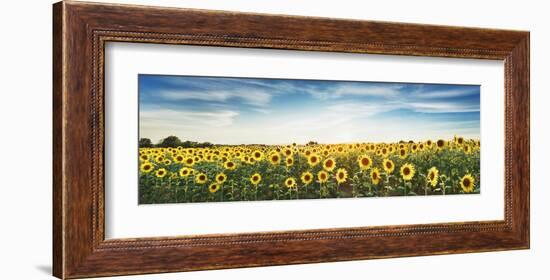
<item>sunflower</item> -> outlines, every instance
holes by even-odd
[[[435,187],[437,184],[439,176],[439,172],[437,168],[435,167],[431,167],[428,171],[427,180],[429,184],[433,187]]]
[[[389,152],[388,148],[385,147],[381,149],[381,154],[384,158],[388,156]]]
[[[179,174],[182,177],[188,177],[192,173],[190,168],[184,167],[180,169]]]
[[[329,178],[329,174],[326,171],[322,170],[320,171],[319,171],[317,175],[318,179],[319,182],[322,183],[327,182]]]
[[[438,141],[437,139],[436,146],[439,150],[443,149],[446,145],[446,141],[442,139],[439,139]]]
[[[141,172],[148,173],[152,171],[153,169],[153,165],[149,162],[145,162],[141,164],[140,168]]]
[[[208,179],[206,174],[202,173],[199,173],[195,178],[196,183],[201,184],[202,184],[206,183]]]
[[[258,173],[254,173],[256,174],[253,174],[250,178],[251,183],[254,185],[256,185],[260,183],[262,178],[260,174]]]
[[[164,178],[162,177],[166,176],[167,173],[166,169],[162,168],[161,168],[157,170],[155,174],[157,178],[158,177],[159,178]]]
[[[370,174],[372,182],[374,185],[378,185],[380,181],[380,173],[378,168],[373,168]]]
[[[211,193],[215,193],[220,189],[220,185],[216,183],[212,183],[208,188],[209,192]]]
[[[285,160],[287,168],[288,167],[289,167],[293,165],[294,163],[294,158],[292,157],[287,157]]]
[[[167,159],[165,159],[163,163],[166,165],[169,165],[173,162],[171,160]]]
[[[460,185],[463,191],[467,193],[473,192],[475,184],[474,178],[469,174],[467,174],[463,176],[460,182]]]
[[[456,138],[456,142],[459,146],[460,145],[464,144],[464,138],[462,137],[458,137]]]
[[[262,160],[264,155],[261,151],[258,150],[253,152],[252,156],[256,161],[260,161]]]
[[[405,148],[401,148],[399,151],[399,156],[401,159],[405,159],[407,156],[407,150]]]
[[[183,163],[183,162],[185,158],[183,155],[177,154],[179,155],[177,155],[173,158],[176,163]]]
[[[312,167],[316,166],[320,161],[320,159],[318,155],[313,153],[308,157],[308,164]]]
[[[293,155],[293,150],[287,147],[288,148],[284,148],[283,151],[284,156],[289,157]]]
[[[388,159],[384,159],[383,162],[383,168],[385,171],[385,172],[389,174],[393,172],[395,167],[395,166],[392,160]]]
[[[155,161],[158,163],[162,163],[164,161],[164,157],[162,155],[158,155],[160,156],[155,157]]]
[[[192,157],[188,157],[184,159],[184,164],[188,166],[193,166],[195,163],[195,159]]]
[[[301,176],[301,181],[306,185],[310,184],[313,180],[314,177],[312,173],[308,171],[304,172],[303,172]]]
[[[215,178],[216,180],[219,184],[223,184],[226,181],[227,177],[224,173],[220,173],[218,174],[217,174]]]
[[[419,151],[423,151],[425,147],[424,144],[425,143],[422,143],[418,144],[418,149]]]
[[[464,145],[463,147],[464,153],[469,154],[473,151],[472,150],[471,146],[467,145]]]
[[[358,163],[361,170],[365,170],[369,169],[372,164],[372,159],[367,155],[363,155],[358,158]]]
[[[339,168],[336,173],[336,179],[338,183],[339,184],[343,183],[347,180],[348,174],[345,168]]]
[[[330,172],[331,171],[336,167],[336,163],[334,159],[332,158],[327,158],[323,163],[323,167],[326,171]]]
[[[289,187],[287,188],[292,188],[296,187],[296,180],[292,177],[290,177],[286,179],[284,183],[285,183],[285,186]]]
[[[234,170],[236,168],[236,164],[232,161],[228,161],[224,163],[224,167],[229,170]]]
[[[149,160],[149,156],[146,154],[140,154],[140,161],[147,161]]]
[[[405,181],[409,181],[413,178],[415,174],[415,170],[413,165],[409,163],[407,163],[403,165],[400,170],[401,175]]]
[[[274,152],[269,155],[269,159],[271,163],[272,164],[277,165],[275,164],[279,164],[279,163],[281,159],[281,158],[278,152]]]

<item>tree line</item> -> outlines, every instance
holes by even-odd
[[[208,142],[181,141],[177,136],[169,136],[160,140],[157,144],[153,144],[149,138],[139,138],[139,148],[152,148],[156,147],[169,148],[167,147],[175,148],[180,146],[184,148],[199,148],[210,147],[214,146],[212,143]]]
[[[139,148],[150,148],[161,147],[166,148],[170,147],[172,148],[176,148],[180,146],[184,148],[198,148],[211,147],[216,145],[209,142],[182,141],[176,136],[169,136],[165,138],[160,140],[157,144],[153,144],[149,138],[139,138]],[[315,145],[319,144],[315,141],[309,141],[305,146]],[[403,140],[398,143],[415,143],[412,141],[403,141]],[[262,144],[256,144],[254,145],[266,146]]]

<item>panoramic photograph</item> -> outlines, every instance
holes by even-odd
[[[139,88],[139,204],[190,203],[283,200],[455,195],[456,194],[480,194],[480,85],[468,85],[374,82],[227,77],[154,75],[139,74],[138,78]]]

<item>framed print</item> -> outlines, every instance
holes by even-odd
[[[54,3],[54,88],[53,204],[54,210],[54,275],[61,279],[259,266],[522,249],[529,249],[529,32],[350,20],[73,2]]]

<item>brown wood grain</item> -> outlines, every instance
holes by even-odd
[[[72,2],[54,3],[53,38],[53,131],[53,212],[53,273],[60,278],[72,278],[273,265],[490,251],[529,248],[529,32],[517,31],[349,20],[150,7]],[[501,221],[478,221],[455,223],[370,227],[214,235],[105,240],[104,227],[104,89],[104,49],[106,42],[130,42],[302,50],[487,59],[505,61],[505,89],[503,93],[506,104],[505,165],[502,170],[505,177],[505,219]]]
[[[62,31],[62,23],[63,5],[54,5],[53,22],[53,59],[53,113],[53,146],[52,148],[53,156],[53,234],[52,259],[54,260],[52,269],[53,274],[61,278],[63,277],[63,258],[64,260],[63,249],[63,189],[65,188],[63,184],[63,170],[62,166],[63,160],[63,140],[63,102],[62,98],[63,88],[63,69],[62,48],[63,44]]]

